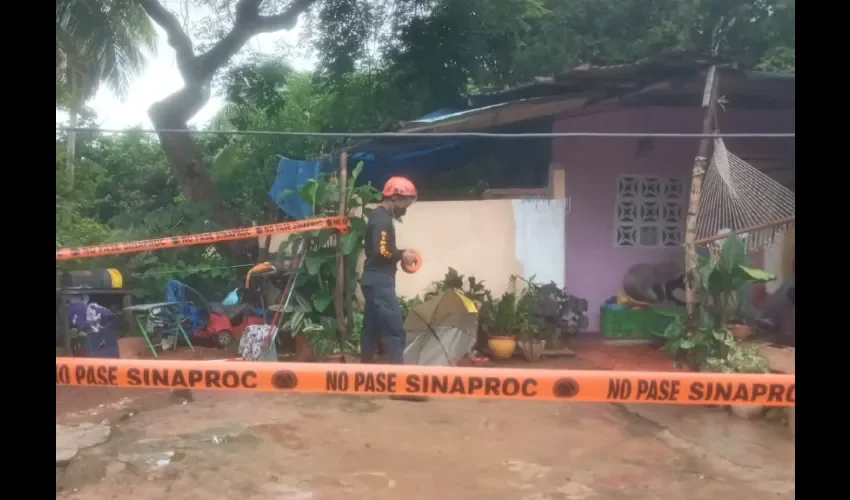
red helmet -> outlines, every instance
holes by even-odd
[[[417,191],[415,186],[409,179],[398,176],[392,176],[385,184],[382,193],[384,197],[390,197],[395,195],[407,197],[417,197]]]

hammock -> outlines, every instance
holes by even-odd
[[[795,224],[795,196],[793,192],[729,151],[720,137],[714,140],[714,151],[711,164],[704,177],[696,225],[696,245],[711,245],[721,240],[718,236],[730,233],[738,233],[745,237],[747,248],[752,251],[762,250],[771,246],[777,238]]]

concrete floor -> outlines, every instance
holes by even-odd
[[[126,499],[199,500],[441,499],[532,500],[642,500],[727,500],[794,499],[794,445],[787,428],[776,422],[739,420],[721,408],[496,401],[434,400],[420,403],[361,397],[281,394],[194,393],[194,403],[174,403],[165,393],[138,391],[113,395],[113,402],[57,411],[57,423],[107,420],[114,426],[108,443],[84,450],[63,469],[57,468],[57,498],[84,500]],[[86,401],[98,388],[57,386],[57,401]]]

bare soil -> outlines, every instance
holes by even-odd
[[[721,408],[460,400],[432,400],[422,403],[352,396],[194,392],[194,402],[182,403],[163,391],[57,387],[57,423],[109,420],[113,430],[108,443],[81,451],[66,468],[57,469],[57,498],[80,500],[127,498],[159,500],[275,500],[367,499],[606,500],[710,500],[794,499],[794,445],[787,427],[770,421],[740,421]],[[588,363],[577,359],[567,364]]]

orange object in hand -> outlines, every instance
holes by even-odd
[[[422,256],[418,251],[410,249],[405,250],[405,254],[410,253],[414,255],[413,259],[408,259],[406,255],[403,257],[401,265],[402,269],[406,272],[412,274],[418,271],[422,264]]]

